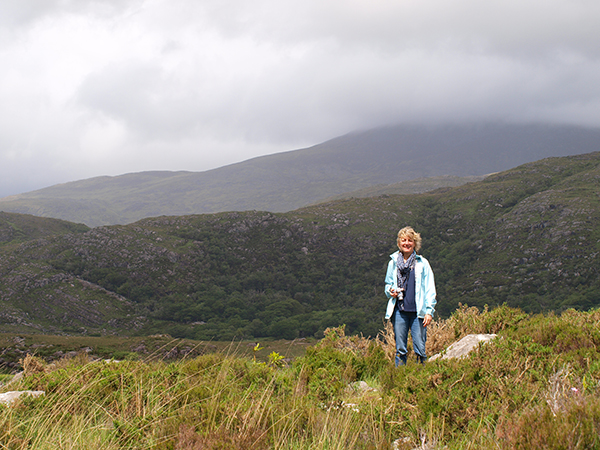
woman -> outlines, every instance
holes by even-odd
[[[391,255],[391,260],[388,265],[385,281],[385,293],[389,300],[386,312],[386,319],[391,319],[394,329],[396,344],[396,351],[395,362],[396,366],[406,364],[408,330],[412,336],[414,350],[418,362],[425,363],[427,358],[426,351],[426,327],[431,323],[436,303],[436,293],[433,273],[427,260],[416,253],[421,249],[421,236],[410,227],[405,227],[398,232],[397,243],[399,250]]]

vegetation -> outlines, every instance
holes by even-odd
[[[19,399],[10,406],[0,407],[0,447],[14,449],[118,449],[373,449],[411,448],[486,449],[538,448],[555,449],[600,449],[600,311],[580,312],[570,309],[561,314],[529,315],[507,306],[482,311],[463,306],[447,319],[434,322],[429,330],[428,353],[433,354],[467,333],[498,332],[498,337],[463,359],[431,361],[422,367],[411,360],[405,368],[396,369],[392,363],[388,331],[383,331],[377,340],[345,335],[344,326],[327,330],[325,338],[287,366],[232,354],[212,353],[173,362],[154,361],[93,361],[82,355],[50,365],[30,355],[23,360],[25,376],[9,388],[45,390],[44,397]]]
[[[352,198],[358,198],[373,197],[385,195],[408,195],[426,192],[447,187],[455,187],[485,179],[487,175],[477,176],[467,176],[461,177],[445,175],[446,176],[437,176],[421,178],[388,184],[381,184],[354,191],[343,193],[329,197],[315,203],[316,204]]]
[[[89,227],[62,220],[45,218],[22,214],[7,213],[0,211],[0,247],[12,244],[17,244],[36,239],[45,238],[50,236],[71,233],[81,233],[89,231]]]
[[[0,328],[4,332],[57,334],[136,335],[169,334],[177,338],[204,340],[322,338],[324,329],[345,323],[348,334],[377,335],[387,301],[383,293],[383,279],[390,252],[394,252],[396,230],[405,225],[413,225],[424,237],[422,253],[430,262],[436,277],[439,316],[448,317],[461,302],[481,309],[505,304],[533,313],[574,309],[585,310],[600,305],[600,282],[598,256],[600,249],[600,200],[598,187],[600,152],[572,157],[546,159],[491,176],[480,182],[418,195],[353,199],[323,204],[283,214],[250,212],[151,218],[126,226],[103,227],[28,239],[0,247]]]
[[[306,339],[291,341],[280,340],[240,341],[215,341],[207,342],[184,339],[177,339],[165,334],[135,337],[115,336],[88,336],[80,335],[76,336],[0,333],[0,376],[21,370],[21,361],[30,354],[50,365],[64,358],[71,358],[77,355],[85,355],[91,359],[101,359],[154,360],[173,361],[184,358],[190,358],[209,353],[234,353],[238,356],[246,357],[252,355],[254,360],[267,362],[271,353],[282,355],[288,360],[304,355],[307,347],[315,343],[316,339]]]

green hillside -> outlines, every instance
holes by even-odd
[[[49,236],[70,233],[78,233],[90,230],[87,226],[81,224],[77,224],[61,220],[38,217],[23,214],[7,213],[0,211],[0,246],[11,244],[20,243]]]
[[[567,308],[587,309],[600,304],[599,252],[600,242],[600,152],[578,156],[546,159],[490,176],[483,181],[417,195],[347,199],[280,214],[256,211],[150,218],[125,226],[102,227],[30,242],[0,252],[0,297],[4,312],[0,326],[4,330],[37,330],[46,332],[170,334],[177,337],[230,340],[235,336],[287,338],[322,335],[324,328],[345,323],[348,331],[374,335],[380,329],[386,301],[382,287],[388,255],[395,250],[395,234],[400,227],[412,224],[424,237],[422,254],[431,261],[438,290],[438,313],[446,317],[461,303],[483,307],[504,304],[521,307],[525,312],[561,311]]]
[[[425,178],[438,177],[436,182],[449,186],[457,184],[450,177],[471,177],[509,169],[518,165],[548,157],[581,154],[600,150],[600,129],[560,125],[510,124],[424,126],[410,125],[392,126],[348,134],[308,148],[264,156],[203,172],[150,172],[134,173],[113,177],[100,177],[57,185],[38,190],[0,199],[0,210],[62,219],[94,226],[131,223],[147,217],[255,210],[277,212],[289,211],[357,190]],[[423,183],[418,183],[410,193],[423,191]]]

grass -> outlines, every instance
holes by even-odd
[[[436,322],[428,332],[428,353],[441,351],[461,336],[471,333],[494,332],[500,336],[462,360],[437,360],[422,366],[410,360],[405,368],[397,369],[393,366],[389,327],[375,340],[346,335],[344,327],[328,329],[325,338],[289,363],[281,365],[271,349],[262,348],[256,360],[239,346],[171,362],[158,359],[113,361],[91,360],[85,353],[50,364],[31,355],[22,360],[25,376],[9,388],[45,390],[45,397],[20,399],[9,407],[0,407],[0,449],[164,449],[185,450],[208,449],[279,449],[283,450],[424,448],[475,449],[543,448],[554,449],[600,448],[600,360],[596,349],[600,343],[600,311],[578,312],[570,310],[560,315],[529,315],[508,307],[480,311],[463,306],[448,319]]]
[[[31,354],[40,358],[49,363],[59,359],[64,355],[71,356],[78,353],[89,353],[91,357],[106,359],[131,359],[136,360],[192,358],[202,354],[218,352],[233,353],[240,357],[256,357],[258,361],[269,362],[269,355],[273,352],[283,356],[288,361],[303,355],[308,347],[316,342],[315,338],[290,341],[284,340],[265,340],[222,342],[224,341],[200,341],[188,339],[175,339],[168,335],[159,335],[139,337],[111,336],[64,336],[33,334],[0,333],[0,356],[4,362],[0,367],[0,375],[16,370],[17,362],[27,354]],[[252,350],[259,341],[261,351],[256,353]]]

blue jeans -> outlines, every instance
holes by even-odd
[[[426,327],[423,326],[423,319],[417,317],[417,312],[406,312],[395,309],[391,319],[394,329],[396,344],[396,349],[395,362],[396,366],[405,365],[407,360],[407,349],[408,331],[410,330],[413,342],[413,348],[418,362],[423,363],[427,360],[426,351]]]

